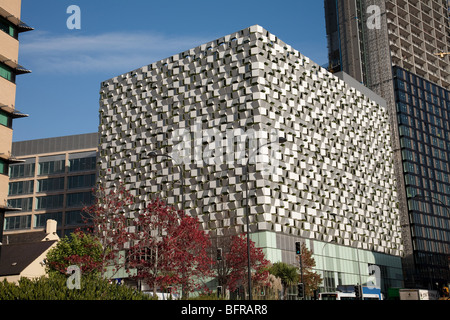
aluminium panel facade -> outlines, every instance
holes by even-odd
[[[135,70],[102,82],[100,92],[100,111],[99,182],[109,189],[121,180],[138,199],[129,215],[137,214],[151,197],[160,196],[177,207],[184,198],[183,208],[190,214],[198,216],[204,229],[214,235],[243,233],[246,229],[245,214],[247,182],[250,213],[250,231],[254,234],[270,232],[297,238],[330,242],[396,256],[401,255],[402,250],[388,118],[385,108],[316,64],[263,28],[255,25]],[[249,180],[245,174],[246,156],[249,156]],[[166,155],[155,158],[147,156],[152,151]],[[277,144],[276,137],[286,137],[287,143]]]

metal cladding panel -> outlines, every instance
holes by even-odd
[[[13,142],[12,147],[12,154],[17,157],[39,154],[48,153],[61,152],[71,150],[95,148],[98,146],[98,133],[90,133],[86,134],[50,138]]]

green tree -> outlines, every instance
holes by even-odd
[[[98,241],[91,235],[81,231],[77,231],[67,236],[66,236],[59,241],[55,247],[48,252],[47,257],[47,272],[57,272],[65,274],[69,265],[77,265],[81,270],[83,274],[87,273],[100,271],[102,264],[102,247],[99,241]]]
[[[299,278],[298,269],[297,267],[288,264],[283,262],[276,262],[270,267],[269,272],[280,279],[283,287],[283,299],[286,299],[287,288],[292,285],[297,283]]]

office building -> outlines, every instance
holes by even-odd
[[[13,119],[24,117],[26,115],[18,111],[15,106],[16,86],[15,81],[16,75],[31,72],[18,64],[19,42],[18,38],[20,33],[31,30],[33,30],[20,20],[21,4],[21,0],[0,0],[0,41],[1,45],[0,50],[0,243],[2,238],[3,226],[3,220],[5,213],[14,209],[7,206],[8,178],[8,166],[15,161],[14,156],[11,152],[11,148],[13,129]]]
[[[408,223],[411,233],[405,238],[410,241],[414,250],[412,256],[405,260],[406,279],[412,284],[419,284],[423,287],[437,289],[447,284],[450,277],[449,263],[450,245],[450,171],[449,164],[450,154],[449,150],[450,142],[450,92],[418,76],[399,67],[394,67],[394,80],[396,91],[397,116],[399,125],[400,143],[403,161],[403,169],[406,195],[408,199],[409,218]]]
[[[96,163],[98,140],[98,133],[76,135],[42,139],[14,142],[11,147],[15,155],[22,162],[10,165],[9,172],[8,206],[20,209],[6,214],[4,222],[4,228],[3,243],[8,244],[20,242],[34,232],[41,232],[45,229],[47,220],[51,219],[57,221],[57,233],[61,237],[73,232],[77,228],[86,228],[86,222],[82,210],[86,206],[92,203],[94,189],[96,185]]]
[[[157,196],[199,218],[204,229],[213,236],[246,233],[245,208],[248,199],[251,237],[272,262],[280,261],[295,264],[295,241],[303,241],[313,250],[318,272],[324,277],[327,288],[343,284],[368,283],[368,265],[378,265],[381,274],[383,291],[390,286],[401,286],[402,276],[400,257],[403,252],[388,119],[384,100],[343,73],[338,78],[261,27],[256,25],[102,82],[100,90],[99,163],[99,183],[110,189],[120,181],[136,196],[136,203],[130,215],[137,214],[149,199]],[[280,137],[288,139],[283,145],[278,143]],[[249,180],[245,173],[249,162]],[[161,155],[153,158],[151,151]]]
[[[448,266],[450,254],[449,231],[449,216],[443,217],[439,212],[449,210],[450,199],[443,196],[442,191],[447,187],[446,180],[450,173],[449,168],[440,164],[448,158],[447,144],[448,120],[448,98],[447,93],[450,88],[450,32],[448,8],[448,1],[390,0],[324,0],[329,52],[329,66],[331,71],[344,71],[352,76],[385,99],[390,117],[396,178],[398,185],[399,207],[403,229],[402,234],[405,254],[403,261],[406,286],[439,289],[450,280]],[[416,182],[409,172],[412,158],[419,161],[414,163],[414,171],[424,173]],[[410,134],[422,140],[410,144]],[[436,214],[433,224],[426,222],[430,216]],[[405,128],[405,120],[410,120],[409,128]],[[422,230],[417,233],[418,224]]]

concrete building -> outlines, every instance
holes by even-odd
[[[448,2],[444,0],[433,1],[429,0],[325,0],[325,15],[328,39],[330,68],[335,71],[345,71],[376,92],[381,92],[388,89],[383,87],[383,82],[392,78],[391,66],[398,66],[448,90],[450,86],[450,29],[448,11]]]
[[[9,172],[10,178],[8,196],[8,205],[21,210],[5,214],[3,242],[7,243],[18,242],[13,238],[28,237],[29,233],[40,232],[46,227],[47,220],[51,219],[56,221],[58,225],[57,233],[61,237],[70,233],[77,228],[85,228],[82,209],[91,203],[93,195],[92,190],[96,184],[96,163],[98,140],[98,133],[92,133],[69,136],[14,142],[12,146],[13,152],[22,162],[10,165]]]
[[[403,251],[388,118],[384,101],[346,75],[335,76],[259,26],[255,25],[135,70],[102,82],[100,91],[99,162],[99,182],[109,189],[121,180],[136,197],[136,203],[129,215],[136,214],[150,198],[158,196],[198,217],[204,229],[214,236],[242,233],[246,231],[245,207],[248,199],[251,237],[272,262],[279,261],[295,264],[295,241],[304,241],[314,253],[318,270],[325,280],[325,290],[341,284],[369,283],[368,267],[376,264],[382,283],[376,283],[386,292],[388,286],[401,286],[402,276],[400,257]],[[287,138],[287,143],[279,144],[278,137]],[[161,155],[153,158],[151,152]]]
[[[16,161],[11,151],[11,147],[13,130],[12,127],[14,119],[26,116],[17,110],[15,105],[16,87],[15,81],[16,75],[31,72],[18,64],[19,42],[18,38],[20,33],[31,30],[33,30],[20,20],[21,8],[21,0],[0,0],[0,105],[0,239],[2,238],[4,214],[12,209],[7,206],[8,178],[8,166]]]
[[[415,171],[424,173],[420,178],[422,186],[415,190],[420,193],[411,193],[411,185],[418,186],[418,180],[412,184],[412,177],[407,169],[411,164],[411,152],[427,161],[448,161],[448,136],[438,136],[437,132],[448,132],[448,97],[446,93],[450,88],[450,30],[448,8],[448,1],[390,0],[325,0],[325,16],[329,50],[329,65],[331,71],[344,71],[378,94],[386,100],[391,124],[396,178],[398,185],[399,207],[403,227],[402,234],[405,254],[403,260],[406,287],[436,288],[434,284],[438,283],[438,289],[450,281],[448,266],[450,242],[449,216],[438,219],[439,225],[425,227],[428,223],[422,223],[420,227],[423,232],[417,234],[416,217],[420,215],[422,221],[429,219],[430,214],[440,216],[439,212],[448,211],[450,207],[450,198],[435,187],[443,182],[443,190],[448,187],[446,180],[450,173],[449,168],[434,165],[421,160],[415,163]],[[405,137],[405,124],[401,122],[410,118],[410,134],[420,126],[420,142],[405,146],[405,140],[409,141],[410,137]],[[424,199],[414,198],[417,194],[426,198],[427,206],[437,208],[432,211],[428,209],[421,212]],[[423,241],[428,242],[433,238],[435,233],[440,233],[437,247],[441,248],[437,252],[435,239],[431,241],[432,245],[423,246]],[[432,143],[437,139],[445,143],[441,147]]]

